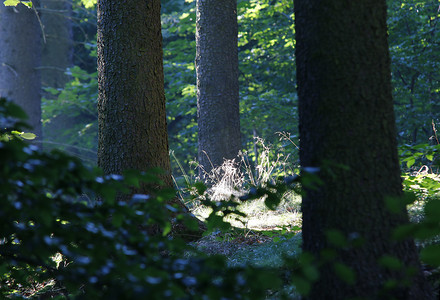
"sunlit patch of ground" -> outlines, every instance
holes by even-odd
[[[287,200],[283,200],[276,210],[269,210],[264,203],[264,199],[260,199],[243,203],[238,206],[239,211],[245,213],[247,217],[235,216],[229,216],[224,219],[234,227],[255,230],[268,230],[293,229],[301,226],[300,197],[296,196],[297,197],[291,197]],[[211,209],[201,205],[192,208],[192,213],[202,220],[206,219],[211,212]]]

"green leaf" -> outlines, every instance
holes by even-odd
[[[122,224],[124,219],[124,215],[120,212],[116,212],[112,217],[112,222],[115,227],[120,227]]]
[[[206,185],[202,182],[196,182],[194,185],[195,189],[196,188],[198,195],[203,195],[204,193],[207,189]]]
[[[319,277],[319,272],[317,268],[314,265],[310,264],[311,265],[305,265],[302,270],[305,276],[308,280],[313,281],[317,280]]]
[[[3,2],[5,6],[16,6],[22,1],[16,0],[7,0]]]
[[[408,159],[407,162],[407,168],[409,168],[414,165],[415,161],[415,159],[416,158],[412,157]]]
[[[33,2],[31,1],[20,1],[21,3],[29,8],[32,8],[33,6]]]
[[[413,235],[416,230],[416,228],[415,224],[405,224],[407,225],[403,225],[396,228],[393,233],[393,239],[398,240],[402,240],[407,238]]]
[[[166,236],[171,232],[172,228],[171,224],[170,222],[166,222],[164,226],[163,225],[163,230],[162,235],[165,236]]]
[[[292,276],[292,282],[293,284],[296,288],[298,292],[302,295],[307,295],[310,291],[311,287],[311,283],[308,281],[299,276]]]
[[[440,200],[432,200],[428,202],[427,202],[424,209],[426,217],[429,220],[434,220],[432,221],[439,220],[440,220]]]
[[[350,285],[354,285],[356,281],[356,277],[355,273],[351,268],[346,265],[345,264],[336,262],[333,266],[334,270],[338,277]]]
[[[386,206],[392,213],[397,213],[395,214],[401,213],[405,210],[402,209],[404,209],[406,201],[401,201],[406,199],[403,198],[405,197],[385,197],[384,201]]]
[[[130,186],[138,188],[140,187],[139,180],[139,172],[135,170],[126,170],[123,175],[124,179],[124,183],[125,181],[129,187]]]
[[[223,217],[211,213],[206,220],[206,221],[208,228],[207,232],[211,232],[217,229],[218,229],[224,232],[225,231],[230,230],[231,226],[231,224],[223,220]]]
[[[33,133],[29,133],[25,132],[27,133],[22,133],[20,136],[24,139],[28,140],[32,140],[36,138],[36,135]]]
[[[97,191],[107,203],[112,204],[115,202],[116,192],[116,190],[107,186],[98,186],[96,189]]]
[[[391,270],[400,270],[402,267],[402,262],[397,258],[393,256],[387,255],[385,255],[379,259],[379,263],[385,267]]]
[[[192,231],[197,231],[199,229],[199,225],[196,219],[197,218],[190,217],[186,217],[183,222],[188,229]]]
[[[84,7],[88,9],[88,8],[92,8],[97,4],[97,0],[81,0],[81,2],[84,6]]]
[[[332,261],[336,258],[337,254],[337,251],[334,249],[333,249],[325,248],[327,249],[323,249],[320,253],[321,257],[322,257],[323,261]]]
[[[271,210],[276,210],[281,200],[279,196],[275,193],[270,193],[270,191],[267,195],[266,199],[264,201],[265,205]]]
[[[347,246],[348,244],[346,237],[345,237],[341,231],[333,229],[334,230],[327,230],[325,233],[326,236],[329,243],[338,248],[342,248]]]
[[[422,261],[432,266],[436,267],[440,266],[440,245],[430,245],[421,250],[421,257]]]
[[[258,279],[259,284],[264,287],[268,289],[278,289],[281,285],[282,287],[282,282],[279,277],[274,274],[271,272],[263,272],[259,274]]]
[[[407,205],[414,203],[417,199],[417,198],[414,192],[410,191],[405,191],[402,198],[404,204]]]
[[[399,283],[400,282],[395,279],[390,279],[385,282],[384,287],[385,288],[389,290],[389,289],[393,289],[397,287]]]

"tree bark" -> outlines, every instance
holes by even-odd
[[[33,128],[31,131],[37,135],[37,140],[41,139],[42,134],[41,127],[41,80],[39,68],[41,63],[41,30],[35,10],[29,8],[22,4],[19,4],[15,7],[5,7],[2,2],[0,9],[0,96],[10,99],[23,108],[29,117],[28,122]],[[39,1],[32,1],[35,8],[39,6]]]
[[[69,79],[69,76],[65,74],[66,69],[72,66],[73,62],[73,46],[72,23],[70,19],[72,9],[70,1],[60,0],[41,0],[41,20],[44,27],[45,41],[43,44],[41,72],[42,84],[43,87],[63,88],[65,84]]]
[[[160,0],[148,1],[139,0],[131,1],[122,1],[100,0],[98,4],[98,69],[99,97],[98,102],[99,128],[98,164],[106,174],[122,174],[123,170],[132,169],[144,171],[154,167],[159,167],[168,173],[163,178],[167,186],[172,186],[166,124],[163,65],[162,60],[162,41],[160,17]]]
[[[214,167],[221,165],[224,159],[234,159],[241,148],[240,135],[239,104],[238,61],[238,50],[237,45],[238,33],[236,0],[217,1],[213,0],[198,0],[196,4],[196,62],[198,117],[198,138],[199,144],[198,159],[201,166],[207,173]]]
[[[99,129],[98,154],[98,164],[103,170],[105,174],[122,174],[126,170],[147,171],[152,168],[160,168],[165,172],[161,177],[165,187],[172,187],[171,171],[168,144],[165,108],[164,79],[162,55],[162,41],[160,11],[160,0],[147,1],[141,0],[124,1],[98,0],[98,38],[97,42],[98,60],[98,80],[99,88],[98,107]],[[134,189],[133,193],[149,193],[160,187],[148,185],[143,185],[138,189]],[[185,210],[183,203],[177,197],[169,202],[175,204]],[[127,200],[132,195],[119,195],[119,200]]]
[[[72,7],[71,2],[63,0],[41,0],[41,6],[39,11],[41,12],[41,21],[44,27],[45,38],[43,44],[42,52],[41,81],[43,89],[49,87],[59,89],[63,89],[66,83],[70,80],[69,76],[65,73],[67,69],[73,65],[73,37],[71,17],[72,15]],[[73,128],[75,123],[75,119],[64,114],[60,114],[53,117],[50,122],[46,123],[43,127],[44,141],[53,141],[65,145],[69,145],[63,133],[67,128]],[[49,99],[54,99],[53,95],[43,90],[43,97]],[[78,153],[75,149],[64,148],[69,152]],[[54,148],[50,144],[46,144],[44,148]]]
[[[359,297],[366,299],[433,299],[432,294],[421,273],[416,249],[413,240],[395,241],[391,238],[393,229],[408,222],[406,210],[396,214],[386,209],[385,198],[390,197],[398,198],[402,196],[400,172],[397,150],[395,121],[391,91],[390,62],[388,50],[385,1],[315,0],[304,1],[296,0],[295,5],[297,74],[299,102],[301,147],[300,158],[304,175],[309,167],[320,168],[318,174],[323,182],[316,189],[306,188],[302,203],[303,219],[303,250],[323,260],[322,251],[331,248],[336,250],[335,260],[325,262],[321,268],[319,278],[312,286],[308,299],[345,299]],[[378,263],[379,259],[387,255],[394,256],[406,266],[417,270],[408,285],[398,285],[388,290],[383,286],[392,279],[402,280],[406,276],[402,270],[391,271]],[[326,238],[327,230],[337,230],[350,241],[363,241],[357,246],[336,248]],[[334,273],[334,262],[345,264],[355,273],[355,284],[348,284]]]

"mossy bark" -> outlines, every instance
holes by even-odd
[[[396,132],[391,91],[390,60],[388,51],[385,1],[316,0],[304,1],[295,1],[296,51],[299,102],[301,147],[300,154],[302,168],[315,166],[321,170],[317,173],[324,182],[316,189],[307,189],[302,203],[303,217],[303,249],[319,258],[324,249],[335,248],[337,254],[336,259],[326,263],[320,270],[320,277],[312,287],[309,299],[343,299],[359,297],[373,299],[432,299],[432,294],[421,273],[417,252],[413,240],[393,241],[391,237],[393,229],[408,222],[406,211],[395,214],[386,209],[385,198],[390,197],[398,198],[402,196],[399,162],[397,154]],[[405,278],[404,271],[391,271],[379,264],[379,259],[387,255],[397,257],[407,267],[412,267],[417,270],[408,286],[400,285],[388,290],[383,287],[389,280]],[[329,243],[325,233],[331,229],[337,230],[349,240],[359,238],[360,246],[340,248]],[[355,275],[355,284],[347,284],[333,272],[333,261],[340,262],[351,268]]]

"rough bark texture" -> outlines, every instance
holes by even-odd
[[[41,61],[41,29],[35,11],[21,4],[16,7],[5,7],[2,2],[0,9],[0,96],[10,99],[22,107],[29,116],[28,122],[33,128],[32,132],[36,134],[39,140],[41,137],[41,80],[39,68]],[[38,7],[38,1],[33,1],[35,7]]]
[[[302,167],[319,167],[323,184],[316,190],[307,189],[302,203],[303,217],[303,249],[318,257],[323,249],[334,248],[327,241],[325,232],[330,229],[336,229],[349,238],[360,237],[364,242],[361,246],[337,249],[336,261],[344,263],[353,270],[356,276],[356,284],[348,285],[335,274],[332,263],[325,263],[321,270],[320,278],[312,287],[309,299],[345,299],[357,297],[364,299],[432,299],[431,291],[420,272],[417,252],[413,241],[393,242],[390,237],[393,228],[408,221],[406,213],[394,214],[387,210],[384,199],[388,197],[398,197],[402,195],[390,79],[390,61],[388,52],[385,1],[369,0],[358,1],[344,0],[297,0],[295,4],[297,77],[298,81],[301,144],[300,157]],[[385,290],[383,285],[392,278],[405,278],[404,273],[392,272],[378,264],[378,259],[386,254],[399,258],[405,265],[418,269],[409,286],[399,286],[395,289]]]
[[[72,23],[70,19],[71,15],[71,2],[64,0],[41,0],[41,7],[39,11],[41,12],[41,20],[44,27],[45,41],[43,44],[41,72],[42,84],[43,87],[63,88],[65,84],[69,79],[69,76],[65,74],[66,69],[72,65],[73,57]]]
[[[236,0],[225,0],[221,1],[209,0],[197,0],[196,33],[196,63],[197,85],[198,121],[198,138],[199,142],[198,157],[199,163],[208,173],[211,169],[211,165],[218,166],[222,164],[224,159],[234,159],[241,148],[240,135],[239,104],[238,59],[237,37],[238,33],[237,16],[236,8],[237,4]]]
[[[167,187],[172,187],[172,182],[168,142],[165,106],[162,39],[160,13],[161,9],[160,0],[117,0],[98,0],[98,38],[97,42],[99,95],[98,102],[99,133],[98,150],[98,164],[106,174],[122,174],[125,170],[132,169],[142,171],[147,171],[152,168],[160,168],[165,172],[161,178]],[[179,224],[173,224],[173,233],[179,235],[183,238],[189,240],[199,238],[205,227],[203,223],[199,222],[199,232],[193,232]],[[149,193],[158,186],[142,185],[139,189],[133,190],[134,193]],[[168,202],[177,205],[184,211],[188,211],[183,203],[176,197]],[[151,233],[158,233],[158,226],[152,226],[147,229]],[[128,200],[131,195],[119,195],[119,200]]]
[[[99,126],[98,164],[106,174],[121,174],[124,170],[133,169],[144,171],[154,167],[161,167],[167,173],[163,177],[166,185],[172,186],[171,172],[168,145],[165,109],[164,78],[162,56],[162,42],[160,12],[160,0],[147,1],[141,0],[122,1],[100,0],[98,4],[98,71],[99,93],[98,106]]]

